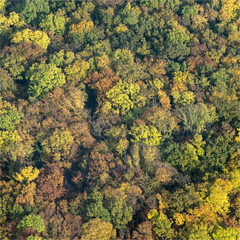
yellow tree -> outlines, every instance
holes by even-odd
[[[84,224],[83,223],[81,234],[81,240],[97,240],[95,239],[102,240],[106,240],[115,239],[116,237],[116,230],[114,229],[113,228],[112,224],[104,221],[98,218],[93,218],[95,219],[92,219],[88,222]]]
[[[15,180],[16,180],[22,183],[22,182],[26,182],[28,183],[32,181],[38,177],[39,171],[37,168],[33,168],[32,166],[29,166],[24,168],[19,172],[21,173],[16,173],[15,177],[14,175]]]
[[[12,43],[16,43],[27,42],[33,44],[35,43],[39,45],[41,48],[46,49],[50,43],[50,39],[46,33],[38,30],[34,31],[30,29],[25,29],[21,31],[15,33],[12,39]]]

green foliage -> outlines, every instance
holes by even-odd
[[[162,137],[161,135],[155,127],[150,125],[151,126],[144,125],[146,124],[142,124],[138,126],[137,125],[132,127],[129,133],[132,137],[132,141],[135,142],[143,143],[148,145],[151,146],[159,145],[161,141]]]
[[[134,59],[133,55],[130,50],[126,49],[117,49],[114,54],[113,59],[113,63],[116,65],[131,65],[133,63]]]
[[[165,152],[167,161],[171,163],[174,166],[179,166],[181,170],[185,172],[196,169],[198,167],[200,167],[200,157],[202,156],[202,152],[197,147],[190,143],[179,144],[177,143],[169,143],[169,144],[164,151]]]
[[[42,142],[43,152],[47,154],[46,155],[53,158],[53,160],[58,161],[62,158],[63,158],[69,155],[71,147],[74,141],[74,138],[69,130],[61,129],[62,130],[56,129],[50,137],[46,139]]]
[[[169,234],[170,234],[171,227],[172,223],[171,222],[165,214],[161,212],[159,214],[158,212],[155,208],[148,213],[148,219],[150,219],[153,224],[153,231],[160,237],[165,237]]]
[[[70,64],[75,60],[75,56],[73,52],[67,52],[63,50],[58,51],[60,52],[56,52],[49,56],[49,59],[50,63],[54,64],[58,67],[61,67],[66,66]]]
[[[115,228],[120,229],[125,228],[130,221],[132,220],[132,215],[133,211],[132,207],[126,206],[128,205],[124,202],[120,200],[118,200],[110,204],[110,207],[111,219]]]
[[[17,228],[21,231],[22,231],[29,227],[34,229],[35,230],[40,233],[43,231],[44,231],[45,227],[43,220],[39,215],[31,214],[30,215],[24,216],[22,220],[18,223]]]
[[[118,114],[123,115],[124,115],[130,110],[137,107],[144,106],[144,100],[140,95],[139,97],[140,89],[140,88],[138,84],[123,82],[120,80],[117,84],[116,86],[115,86],[106,93],[106,95],[109,100],[110,101],[105,102],[104,109],[104,111],[111,111]]]
[[[185,107],[178,110],[178,116],[181,120],[183,125],[183,129],[192,133],[200,133],[206,129],[207,124],[211,124],[212,123],[216,120],[216,116],[215,109],[204,104],[201,104],[197,105],[189,105]]]
[[[220,240],[227,239],[232,240],[239,239],[240,235],[240,230],[236,228],[229,227],[223,228],[219,226],[214,230],[214,231],[212,235],[214,240]]]
[[[65,73],[68,80],[77,81],[82,80],[86,77],[87,73],[87,69],[88,71],[90,67],[90,65],[87,61],[83,60],[77,60],[72,64],[68,65],[64,70]]]
[[[121,14],[122,20],[123,18],[123,23],[129,25],[134,25],[138,23],[138,17],[141,12],[141,10],[137,7],[132,7],[130,3],[128,3],[122,11]]]
[[[206,167],[211,169],[211,171],[216,170],[220,171],[224,169],[228,160],[233,153],[238,149],[238,147],[234,142],[232,138],[227,134],[224,134],[224,135],[216,137],[215,139],[211,139],[207,142],[206,147],[204,158],[204,162],[208,162]]]
[[[91,218],[96,217],[94,218],[99,218],[107,222],[110,222],[111,219],[109,211],[103,206],[103,195],[95,189],[94,189],[92,193],[89,195],[88,200],[88,205],[86,211],[86,219],[88,220]]]
[[[9,102],[3,101],[0,98],[0,112],[1,116],[0,123],[0,129],[6,131],[13,131],[16,129],[16,125],[18,125],[23,117],[24,115],[22,112],[18,111],[16,107],[10,104]]]
[[[98,240],[129,239],[134,240],[173,239],[208,240],[226,239],[239,240],[240,200],[239,196],[240,178],[239,162],[240,122],[240,47],[239,20],[240,0],[206,0],[202,1],[186,0],[62,0],[0,0],[0,76],[0,160],[1,170],[0,233],[1,239],[67,239]]]
[[[24,2],[18,7],[21,9],[20,12],[20,16],[27,24],[31,23],[35,24],[39,17],[42,15],[49,13],[50,9],[49,8],[48,2],[45,0],[24,0]]]
[[[47,64],[43,62],[39,64],[37,63],[33,64],[30,69],[27,73],[26,77],[28,78],[29,82],[29,87],[28,91],[29,95],[29,99],[33,101],[42,97],[43,95],[57,87],[59,87],[66,83],[65,82],[65,76],[62,72],[61,69],[56,67],[56,65],[52,64]]]
[[[56,14],[51,13],[51,14],[48,15],[44,17],[41,21],[39,25],[41,28],[51,32],[63,35],[66,29],[65,25],[66,25],[67,20],[65,16],[60,13]]]
[[[177,58],[182,59],[187,55],[190,53],[190,49],[187,45],[190,40],[190,35],[186,28],[185,28],[181,25],[180,25],[175,21],[169,21],[168,24],[169,25],[169,29],[166,34],[166,43],[167,47],[166,52],[170,59],[174,59]]]
[[[201,240],[203,239],[210,240],[211,238],[209,234],[208,228],[207,225],[206,225],[202,223],[198,224],[200,225],[194,225],[190,228],[188,232],[187,239],[192,240]]]

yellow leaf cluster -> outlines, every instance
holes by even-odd
[[[0,131],[0,145],[1,147],[6,146],[12,143],[16,143],[22,141],[22,139],[19,135],[17,131],[18,130],[13,130],[15,131]]]
[[[230,21],[238,16],[240,8],[240,1],[238,0],[222,0],[222,5],[220,13],[220,19],[226,21],[226,22],[230,22]]]
[[[20,19],[19,15],[15,12],[10,12],[9,17],[7,17],[2,14],[0,14],[0,33],[2,33],[2,31],[12,28],[13,26],[18,27],[20,27],[24,25],[24,21],[20,20]],[[0,4],[1,5],[1,1]],[[0,7],[1,9],[1,6]]]
[[[159,215],[157,210],[155,209],[151,209],[153,210],[150,210],[147,216],[149,220],[154,219],[156,219],[158,216]]]
[[[238,134],[235,138],[236,141],[240,143],[240,128],[237,129],[238,133]]]
[[[173,218],[174,219],[176,224],[179,226],[183,225],[185,221],[185,219],[183,215],[184,214],[178,213],[174,213]]]
[[[89,32],[93,30],[94,26],[94,25],[93,21],[89,21],[83,20],[80,23],[76,24],[72,24],[69,28],[69,33],[70,35],[73,34],[77,33],[81,35],[85,35],[84,34]]]
[[[46,49],[50,43],[50,39],[46,33],[38,30],[34,31],[30,29],[25,29],[21,31],[15,33],[13,37],[12,42],[15,43],[27,42],[33,44],[38,44],[41,48]]]
[[[121,23],[121,24],[118,25],[114,30],[118,33],[127,32],[129,30],[127,26],[126,25]]]
[[[16,181],[22,182],[26,181],[28,183],[35,179],[36,179],[39,174],[39,170],[36,168],[31,167],[33,166],[28,166],[21,170],[21,172],[16,174],[14,177]]]

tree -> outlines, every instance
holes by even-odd
[[[182,122],[183,126],[183,129],[192,133],[200,133],[205,130],[207,125],[213,123],[216,119],[216,117],[215,108],[204,104],[200,104],[196,105],[189,105],[178,110],[178,116]]]
[[[81,20],[78,24],[74,24],[70,25],[68,34],[69,38],[73,40],[75,42],[80,43],[84,43],[86,36],[92,33],[94,28],[94,24],[93,21]]]
[[[124,9],[123,9],[121,13],[121,17],[123,21],[123,23],[132,26],[130,25],[134,25],[138,23],[138,17],[141,13],[141,11],[137,6],[133,7],[132,7],[130,3],[127,3],[127,4]]]
[[[109,101],[106,101],[103,106],[103,111],[111,111],[120,115],[124,115],[129,111],[134,108],[144,106],[145,104],[144,98],[139,95],[140,91],[140,88],[138,84],[123,82],[120,80],[117,84],[106,93],[106,97],[107,97]]]
[[[127,225],[132,219],[133,210],[132,207],[127,206],[126,202],[123,201],[119,199],[113,202],[111,202],[109,208],[110,208],[111,218],[112,223],[113,221],[113,226],[118,229],[121,229],[126,227]]]
[[[143,143],[148,145],[151,146],[159,145],[161,141],[162,137],[161,135],[155,127],[150,125],[151,126],[148,126],[144,124],[139,124],[141,125],[136,126],[138,125],[132,127],[129,133],[132,137],[132,141],[135,142]]]
[[[203,240],[201,239],[207,240],[211,240],[211,238],[209,234],[208,226],[205,224],[203,224],[202,222],[199,224],[194,224],[187,232],[187,239],[192,240]]]
[[[240,230],[237,228],[226,227],[224,228],[219,226],[215,228],[212,235],[214,240],[222,240],[227,239],[232,240],[239,239],[240,235]]]
[[[29,214],[31,215],[24,216],[22,220],[19,223],[17,227],[20,231],[22,231],[28,228],[31,228],[35,230],[40,233],[45,229],[45,226],[42,218],[38,215],[34,214]]]
[[[15,161],[19,155],[23,155],[21,156],[24,157],[24,153],[27,153],[21,148],[23,147],[22,143],[23,139],[20,135],[18,131],[16,129],[19,124],[21,121],[24,115],[22,112],[18,111],[16,107],[10,103],[6,101],[3,101],[0,97],[0,112],[1,116],[0,121],[0,143],[1,157],[6,160],[8,158]]]
[[[36,25],[37,20],[43,15],[49,13],[50,9],[49,8],[48,2],[45,0],[24,0],[24,2],[20,4],[19,5],[19,13],[22,19],[27,23],[32,23]]]
[[[13,131],[17,128],[16,127],[20,122],[24,115],[22,112],[18,111],[16,107],[8,102],[7,101],[3,101],[0,97],[0,112],[1,116],[0,123],[0,129],[6,131]]]
[[[21,170],[21,172],[16,174],[15,179],[16,180],[20,182],[24,182],[28,183],[32,181],[38,177],[39,171],[37,168],[32,168],[34,167],[31,166],[27,167]]]
[[[155,126],[161,134],[163,138],[167,138],[171,136],[172,132],[176,129],[177,129],[177,120],[173,114],[168,110],[158,107],[151,107],[153,108],[148,108],[144,114],[144,116],[143,114],[146,123]]]
[[[209,203],[211,207],[214,212],[218,212],[219,214],[225,212],[227,213],[230,206],[228,194],[230,193],[233,187],[230,181],[221,179],[217,179],[213,185],[211,186],[209,195],[206,199],[207,202]]]
[[[0,12],[1,14],[5,12],[6,2],[6,0],[1,0],[0,5]]]
[[[170,59],[174,59],[179,58],[177,59],[182,59],[190,53],[190,48],[188,47],[188,43],[190,40],[190,35],[186,28],[179,24],[177,23],[179,22],[172,20],[174,21],[170,21],[167,23],[169,27],[166,31],[166,51],[167,55]]]
[[[149,211],[148,215],[148,219],[152,222],[153,226],[153,231],[160,237],[164,237],[171,236],[171,227],[172,223],[171,222],[165,214],[161,212],[157,213],[159,212],[155,209],[153,209]]]
[[[129,65],[133,64],[134,60],[134,57],[130,50],[126,49],[117,49],[114,54],[113,58],[113,62],[115,66],[119,66],[120,67],[122,65]]]
[[[173,96],[175,107],[176,107],[193,104],[195,100],[194,92],[188,91],[188,86],[192,86],[193,84],[193,76],[187,72],[182,73],[184,72],[179,71],[174,73],[173,83],[171,91],[171,95]]]
[[[58,67],[62,67],[60,68],[64,67],[69,66],[67,65],[72,64],[75,59],[75,56],[73,52],[69,51],[59,50],[61,51],[55,52],[49,56],[49,62],[56,65]]]
[[[29,71],[27,72],[26,76],[29,81],[29,90],[28,88],[29,95],[29,99],[33,101],[40,98],[49,91],[53,90],[54,88],[62,86],[66,82],[65,77],[60,68],[57,68],[56,65],[52,64],[47,64],[43,62],[41,63],[36,63],[31,66]]]
[[[237,17],[238,17],[238,13],[240,8],[240,3],[236,0],[221,0],[222,4],[220,12],[220,17],[219,15],[220,20],[227,22],[229,22]]]
[[[106,93],[120,80],[114,73],[110,68],[106,68],[108,69],[103,69],[99,71],[101,72],[95,72],[87,77],[84,81],[86,83],[90,86],[91,89],[95,90],[95,91],[97,95],[97,99],[99,102],[105,99],[106,97]]]
[[[9,73],[5,70],[2,68],[0,68],[1,81],[0,84],[0,92],[8,92],[15,93],[17,88],[15,83],[14,83],[13,79]]]
[[[53,202],[57,199],[62,197],[67,192],[64,186],[63,187],[64,180],[63,169],[61,169],[57,166],[53,164],[50,165],[50,164],[40,169],[40,173],[36,183],[37,183],[37,194],[40,198],[41,199],[46,202]]]
[[[102,240],[107,240],[114,239],[116,236],[116,232],[113,228],[112,224],[110,223],[108,223],[98,218],[96,218],[89,220],[87,223],[83,224],[81,234],[81,240],[93,240],[97,239]]]
[[[95,189],[94,189],[92,193],[90,194],[88,198],[88,202],[86,212],[86,219],[88,220],[93,217],[102,219],[103,221],[110,222],[111,220],[111,218],[109,212],[103,205],[103,195]]]
[[[56,33],[62,35],[65,33],[66,29],[65,24],[66,26],[67,18],[61,12],[57,12],[56,14],[51,13],[43,18],[40,23],[39,25],[41,28],[51,32]]]
[[[134,230],[132,234],[132,239],[135,240],[153,240],[152,227],[152,223],[151,225],[150,221],[146,221],[142,223],[138,225],[138,226],[137,230]]]
[[[19,15],[15,12],[11,12],[10,11],[9,16],[5,16],[1,13],[0,14],[1,19],[0,26],[0,34],[2,42],[0,43],[7,43],[11,38],[14,31],[15,30],[17,30],[23,27],[25,23],[20,19]],[[4,0],[0,0],[2,1]],[[0,3],[1,5],[1,1]],[[1,12],[1,9],[0,11]]]
[[[38,44],[41,48],[46,49],[50,43],[50,39],[46,33],[39,30],[34,31],[30,29],[24,29],[24,30],[17,32],[13,35],[12,42],[13,43],[18,43],[27,42],[33,44]]]
[[[76,60],[71,64],[67,66],[64,70],[66,77],[68,81],[78,82],[82,80],[86,77],[87,73],[87,69],[88,71],[90,67],[90,65],[87,61],[83,60]]]
[[[74,141],[74,138],[71,133],[66,129],[56,129],[50,137],[42,141],[43,152],[50,158],[53,158],[54,161],[58,161],[68,156],[70,152],[71,147]]]
[[[0,63],[3,68],[9,71],[12,75],[12,76],[18,80],[23,80],[26,71],[33,62],[38,61],[42,58],[46,50],[42,48],[37,44],[31,44],[27,42],[22,42],[24,43],[14,44],[9,47],[7,45],[2,51],[0,55]]]

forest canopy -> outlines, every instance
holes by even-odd
[[[0,238],[4,240],[10,239],[29,240],[58,239],[67,240],[160,240],[164,239],[217,240],[221,239],[240,240],[240,50],[240,0],[8,0],[0,0],[0,188]]]

